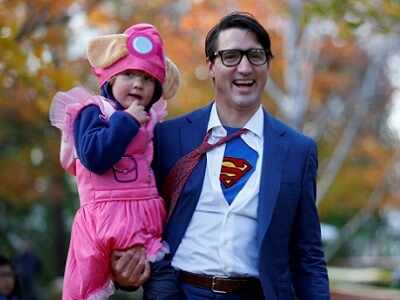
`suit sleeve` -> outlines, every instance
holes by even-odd
[[[329,290],[329,284],[325,260],[322,246],[320,224],[316,204],[316,179],[318,163],[317,158],[317,149],[316,144],[312,141],[306,160],[303,176],[301,198],[298,205],[294,226],[291,262],[293,274],[293,281],[295,290],[298,300],[321,300],[330,299]]]
[[[74,131],[75,145],[78,157],[83,165],[91,171],[97,174],[102,174],[111,168],[115,163],[119,161],[125,152],[127,147],[131,141],[136,135],[140,126],[138,122],[131,116],[125,112],[119,111],[113,113],[108,121],[103,118],[100,108],[95,105],[90,105],[82,109],[74,123]]]

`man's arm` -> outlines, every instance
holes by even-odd
[[[291,264],[293,275],[293,281],[296,294],[299,300],[325,300],[330,299],[329,290],[329,284],[325,260],[322,246],[320,224],[317,209],[315,202],[316,198],[316,179],[318,162],[317,159],[317,148],[313,141],[308,153],[303,175],[301,198],[297,208],[293,236]]]

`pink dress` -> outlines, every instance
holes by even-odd
[[[129,145],[124,155],[112,168],[102,175],[98,175],[87,170],[75,156],[73,137],[73,123],[81,109],[90,104],[95,104],[99,106],[105,119],[109,118],[114,111],[113,107],[101,97],[91,95],[82,88],[76,88],[66,93],[56,93],[50,112],[50,118],[53,124],[62,130],[61,163],[68,172],[76,176],[77,183],[80,200],[80,207],[75,216],[71,234],[71,239],[64,277],[63,300],[98,299],[105,299],[112,294],[113,290],[110,267],[110,258],[112,250],[119,249],[126,249],[139,244],[144,245],[150,260],[155,260],[157,255],[161,256],[169,251],[161,239],[162,231],[166,216],[166,212],[163,201],[158,194],[153,173],[150,165],[153,154],[153,146],[152,139],[154,125],[165,116],[165,101],[161,100],[154,104],[150,114],[151,118],[145,127],[141,127],[135,137]],[[63,114],[65,119],[60,118]]]

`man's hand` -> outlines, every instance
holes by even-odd
[[[138,101],[133,101],[131,104],[125,111],[126,112],[133,116],[141,125],[143,125],[149,120],[149,116],[145,109],[142,105],[140,105]]]
[[[113,276],[113,280],[123,287],[133,287],[137,288],[141,286],[145,281],[149,279],[150,275],[150,265],[146,258],[146,250],[142,245],[138,245],[126,250],[120,251],[113,251],[111,259],[111,265]]]

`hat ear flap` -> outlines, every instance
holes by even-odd
[[[87,49],[87,57],[91,66],[98,68],[105,68],[110,66],[121,58],[128,54],[128,50],[126,44],[127,40],[127,36],[123,34],[113,34],[97,37],[89,41]]]
[[[175,96],[180,84],[180,72],[177,66],[167,57],[166,58],[165,64],[166,68],[166,74],[165,79],[163,85],[163,95],[164,99],[169,99]]]

